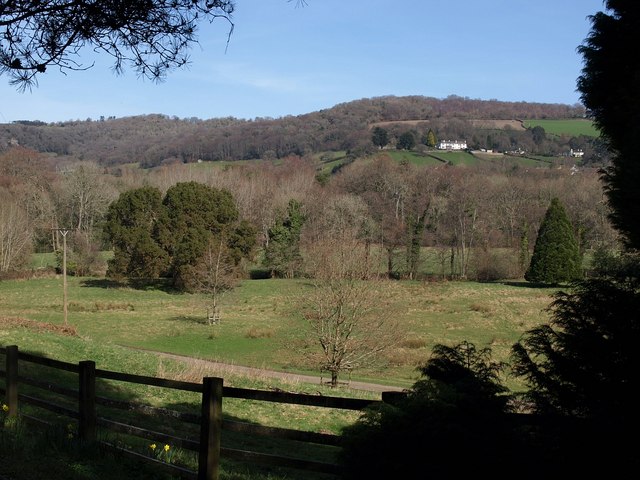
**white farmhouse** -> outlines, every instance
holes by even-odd
[[[584,155],[584,151],[580,149],[570,149],[570,156],[573,157],[583,157]]]
[[[466,141],[462,140],[457,140],[453,141],[449,140],[443,140],[436,145],[439,150],[467,150],[467,145]]]

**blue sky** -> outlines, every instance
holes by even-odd
[[[0,122],[19,120],[59,121],[114,116],[119,117],[154,113],[204,119],[231,116],[239,118],[278,117],[307,113],[358,99],[389,95],[420,95],[442,98],[452,94],[470,98],[572,104],[580,101],[575,84],[583,63],[576,50],[590,31],[588,16],[604,8],[601,0],[369,0],[309,0],[303,9],[286,0],[238,0],[234,18],[235,28],[227,48],[228,25],[222,21],[200,26],[200,45],[192,48],[190,67],[172,72],[161,85],[140,79],[131,68],[119,76],[112,74],[108,56],[92,57],[90,49],[85,52],[86,63],[97,62],[91,70],[64,74],[50,69],[31,92],[21,93],[8,84],[8,78],[0,76]]]

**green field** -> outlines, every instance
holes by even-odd
[[[443,163],[438,160],[427,154],[403,150],[386,150],[383,152],[397,162],[407,162],[417,166],[432,165],[439,165]]]
[[[301,352],[307,326],[298,309],[311,286],[304,280],[247,280],[223,299],[221,325],[212,327],[205,323],[207,299],[203,295],[177,294],[169,290],[120,287],[100,279],[70,277],[69,282],[69,321],[77,330],[79,336],[97,345],[134,347],[168,352],[241,365],[292,372],[319,374]],[[505,359],[511,346],[525,330],[547,320],[543,310],[549,303],[552,290],[496,283],[452,282],[431,283],[400,281],[387,281],[377,286],[394,316],[399,319],[406,336],[404,342],[388,354],[382,363],[354,372],[352,378],[392,385],[409,386],[417,379],[416,366],[427,360],[432,346],[437,343],[455,343],[466,339],[480,346],[491,346],[499,357]],[[4,318],[21,318],[60,325],[62,321],[62,278],[0,281],[0,315]],[[16,327],[6,321],[0,333],[0,344],[18,343],[15,333],[21,332],[22,341],[26,340],[24,326]],[[54,353],[44,338],[27,346],[48,353]]]
[[[229,364],[320,375],[303,354],[307,326],[299,311],[312,287],[307,280],[246,280],[223,298],[221,325],[211,326],[205,322],[207,299],[204,295],[180,294],[165,288],[136,288],[121,286],[100,278],[68,278],[69,324],[78,334],[74,336],[65,335],[54,327],[63,325],[62,278],[58,277],[0,281],[0,346],[18,345],[21,350],[69,362],[92,359],[100,369],[198,382],[205,376],[223,377],[226,386],[375,399],[380,399],[379,394],[355,391],[345,385],[333,390],[325,386],[238,372],[196,360],[209,359]],[[340,378],[409,387],[419,378],[416,368],[428,359],[432,346],[438,343],[454,344],[466,339],[480,347],[491,346],[497,360],[507,360],[511,347],[525,331],[549,319],[545,310],[555,289],[535,288],[524,282],[504,283],[385,281],[375,286],[388,314],[398,321],[405,337],[381,362]],[[360,414],[355,412],[225,398],[224,411],[227,418],[268,426],[339,434],[342,428],[353,423]],[[199,399],[196,394],[140,385],[113,386],[110,393],[121,399],[189,411],[198,411]],[[105,456],[76,458],[61,448],[41,456],[45,472],[74,467],[111,470]],[[298,477],[290,472],[253,470],[247,474],[234,464],[223,463],[222,479],[247,480],[281,480]],[[288,447],[278,441],[238,438],[232,435],[222,438],[225,446],[283,454]],[[6,443],[0,454],[0,462],[12,458],[20,462],[22,447]],[[331,461],[333,452],[317,447],[310,447],[300,454],[323,461]],[[42,469],[34,467],[21,477],[14,471],[6,471],[15,479],[37,478]],[[195,357],[192,361],[162,357],[147,349]],[[504,382],[516,391],[521,385],[507,376]],[[77,478],[119,478],[119,469],[113,469],[115,476],[97,476]],[[46,381],[57,382],[67,377],[50,374]],[[303,478],[320,480],[322,476],[307,475]],[[22,374],[28,376],[35,374],[25,369]]]
[[[547,134],[556,135],[580,136],[581,135],[593,137],[599,137],[599,132],[591,120],[583,119],[565,119],[559,120],[540,119],[536,120],[528,120],[523,123],[526,128],[532,128],[536,126],[541,126]]]
[[[472,155],[466,152],[430,151],[426,153],[421,153],[402,150],[390,150],[384,152],[397,162],[404,161],[420,166],[427,165],[440,165],[444,164],[459,165],[472,165],[476,164],[478,160]]]
[[[434,151],[429,153],[429,156],[441,162],[450,164],[455,165],[473,165],[477,163],[478,159],[471,154],[467,152],[461,151]]]

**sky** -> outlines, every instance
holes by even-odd
[[[602,0],[353,0],[308,0],[302,8],[293,0],[236,0],[233,32],[227,44],[229,25],[222,20],[199,25],[199,44],[191,49],[189,68],[171,71],[163,84],[142,79],[129,67],[122,76],[112,73],[110,58],[104,54],[96,57],[90,49],[84,49],[81,59],[94,68],[63,74],[52,68],[39,78],[38,86],[24,93],[9,84],[9,78],[0,76],[0,124],[19,120],[66,121],[153,114],[162,114],[184,118],[276,118],[313,112],[358,99],[385,96],[420,95],[439,98],[455,95],[474,99],[572,104],[580,102],[575,83],[583,64],[577,48],[587,36],[591,27],[588,16],[603,9]]]

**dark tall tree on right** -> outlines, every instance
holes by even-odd
[[[529,330],[513,348],[513,369],[529,386],[528,396],[534,409],[549,419],[542,431],[541,445],[557,445],[555,476],[601,476],[609,478],[622,478],[639,467],[635,437],[640,426],[640,417],[635,394],[640,388],[638,345],[640,341],[640,287],[637,256],[628,255],[629,262],[634,268],[609,272],[605,275],[577,282],[570,293],[560,292],[551,307],[551,323]],[[640,247],[640,216],[638,211],[640,170],[635,144],[640,134],[640,63],[632,51],[640,42],[640,3],[626,0],[606,0],[607,11],[592,15],[592,30],[580,49],[584,59],[584,69],[577,83],[584,103],[589,110],[613,156],[612,163],[603,173],[606,192],[613,212],[611,218],[631,253]]]
[[[640,188],[640,164],[637,147],[640,136],[640,96],[637,91],[640,84],[640,63],[638,56],[630,53],[640,42],[640,2],[624,0],[605,0],[607,11],[597,13],[591,17],[592,30],[579,50],[585,62],[578,84],[582,100],[613,154],[612,164],[604,170],[603,175],[606,191],[612,209],[611,220],[622,235],[627,246],[636,249],[640,248]]]

